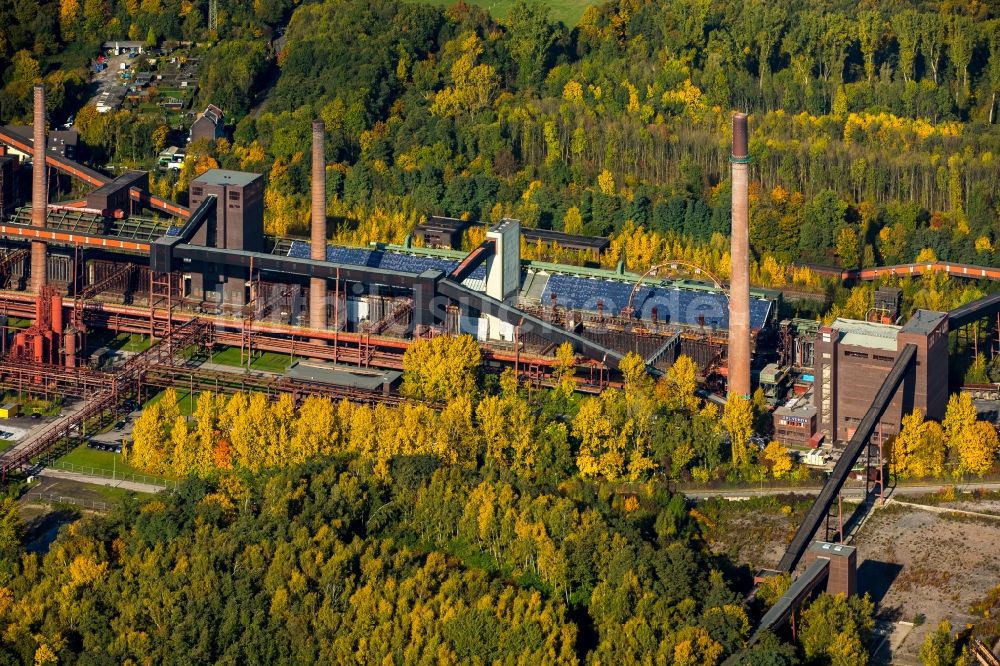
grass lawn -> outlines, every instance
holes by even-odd
[[[133,468],[125,462],[120,454],[88,448],[86,444],[82,444],[77,447],[59,459],[59,462],[71,464],[77,466],[88,467],[109,472],[115,471],[120,474],[142,474],[142,472]],[[88,474],[86,469],[76,470]]]
[[[90,354],[100,348],[104,347],[115,350],[121,350],[129,352],[139,352],[149,348],[150,341],[148,336],[137,334],[121,333],[113,336],[110,332],[100,332],[88,337],[87,353]]]
[[[291,356],[270,352],[255,353],[250,367],[254,370],[281,373],[285,372],[291,364]],[[241,350],[234,347],[230,347],[214,353],[211,362],[237,367],[246,367],[240,362]]]
[[[148,349],[151,345],[149,337],[141,334],[119,334],[111,345],[123,351],[132,352],[139,352]]]
[[[187,416],[192,416],[199,392],[196,392],[192,399],[190,391],[179,388],[175,388],[175,392],[177,396],[178,406],[182,415]],[[146,402],[146,405],[151,405],[163,399],[164,391],[160,391]]]
[[[575,27],[586,8],[599,3],[593,0],[539,0],[539,3],[549,7],[549,17],[554,20],[560,20],[570,28]],[[516,4],[517,0],[466,0],[467,4],[477,6],[486,10],[495,18],[502,19],[506,17],[511,7]],[[411,2],[420,1],[441,6],[449,6],[456,3],[452,0],[410,0]]]
[[[141,496],[145,496],[144,494],[133,491],[115,487],[96,485],[89,485],[88,487],[100,495],[105,499],[111,502],[115,502],[130,493],[135,493]]]

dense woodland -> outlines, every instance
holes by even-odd
[[[677,243],[705,245],[728,229],[728,118],[732,108],[752,112],[752,241],[755,257],[785,267],[790,261],[868,265],[911,261],[927,247],[942,259],[995,265],[998,261],[998,91],[1000,87],[1000,17],[992,5],[978,1],[859,3],[684,0],[667,3],[626,0],[588,8],[576,27],[549,21],[544,5],[518,4],[500,18],[459,2],[448,9],[389,0],[306,3],[294,10],[285,2],[256,2],[249,14],[244,4],[220,0],[220,29],[205,30],[206,2],[19,1],[4,7],[11,20],[0,22],[0,63],[6,85],[0,96],[0,121],[26,117],[31,83],[43,76],[54,89],[53,107],[77,105],[84,72],[75,67],[105,37],[212,40],[198,101],[220,104],[233,124],[233,140],[200,147],[177,182],[158,181],[157,188],[182,197],[191,174],[216,164],[268,174],[268,228],[275,233],[302,233],[307,223],[308,136],[310,120],[320,116],[327,123],[331,212],[341,218],[340,241],[399,240],[421,216],[437,213],[488,219],[514,215],[530,226],[618,236],[620,242],[605,261],[642,269]],[[95,148],[127,162],[153,156],[149,119],[94,116],[81,129]],[[286,46],[275,58],[266,37],[289,17]],[[259,94],[267,101],[248,114]]]
[[[750,627],[747,614],[723,572],[727,564],[704,551],[697,524],[680,496],[640,487],[626,498],[610,489],[580,482],[551,487],[506,482],[489,473],[445,468],[421,456],[401,456],[393,461],[394,484],[381,483],[362,460],[336,456],[258,476],[228,473],[207,481],[190,479],[174,493],[142,502],[124,500],[106,517],[90,517],[67,527],[45,556],[19,553],[14,502],[1,504],[4,571],[0,590],[1,662],[6,663],[384,663],[620,663],[716,664],[743,645]],[[766,637],[741,664],[799,664],[799,654],[813,663],[865,664],[864,643],[873,627],[871,602],[822,596],[802,615],[799,647]]]
[[[709,552],[701,529],[710,520],[652,476],[665,446],[650,428],[652,421],[706,409],[693,394],[693,382],[676,370],[660,387],[633,371],[624,390],[582,400],[571,394],[572,374],[562,373],[560,388],[530,394],[508,374],[497,381],[477,376],[468,338],[441,338],[419,344],[406,361],[404,390],[416,401],[395,413],[310,397],[298,410],[287,398],[269,405],[263,395],[201,396],[190,419],[182,415],[172,390],[143,411],[127,461],[143,469],[187,478],[176,490],[144,501],[125,499],[106,516],[70,523],[45,555],[22,553],[16,503],[0,502],[0,663],[74,663],[550,663],[714,665],[744,648],[755,617],[780,597],[789,578],[777,577],[747,606],[749,572]],[[767,635],[743,656],[740,664],[864,664],[873,623],[871,601],[821,596],[802,612],[797,643]],[[787,475],[791,466],[786,451],[755,453],[744,447],[745,460],[726,464]],[[691,449],[694,441],[716,441],[714,417],[675,448],[673,456],[702,459],[713,454]],[[747,411],[721,417],[734,438],[747,436]]]
[[[640,270],[663,258],[683,256],[727,278],[729,116],[732,108],[751,111],[753,171],[751,234],[755,283],[823,289],[821,280],[791,263],[871,265],[937,258],[998,265],[1000,15],[986,2],[798,2],[754,0],[620,1],[589,8],[575,27],[549,21],[543,5],[518,4],[500,18],[461,3],[445,8],[387,0],[219,2],[219,29],[207,31],[204,0],[18,0],[0,5],[0,122],[26,120],[33,83],[46,81],[53,120],[73,114],[93,157],[147,165],[168,137],[157,115],[79,109],[86,96],[87,62],[106,37],[209,43],[197,104],[218,103],[232,122],[231,139],[193,146],[179,178],[155,177],[156,191],[183,199],[191,176],[215,165],[266,173],[267,226],[271,234],[303,233],[307,228],[310,122],[326,121],[329,205],[339,242],[401,241],[420,217],[436,213],[493,220],[512,215],[528,226],[614,236],[605,264]],[[716,664],[745,645],[752,621],[782,590],[765,588],[754,606],[743,606],[747,573],[707,551],[700,530],[703,519],[667,483],[805,477],[781,445],[759,446],[750,438],[766,421],[762,398],[732,400],[723,411],[696,398],[694,364],[684,358],[655,384],[635,356],[624,362],[624,386],[586,399],[573,392],[572,350],[562,349],[557,388],[530,390],[510,375],[481,375],[478,350],[468,338],[440,338],[413,345],[403,361],[409,405],[393,408],[247,396],[202,395],[189,419],[169,392],[142,413],[128,458],[133,467],[186,480],[174,494],[121,504],[109,515],[68,526],[47,555],[24,554],[12,501],[0,504],[0,660],[6,663],[351,662],[536,663],[550,662]],[[957,399],[941,427],[910,414],[891,454],[899,476],[981,475],[997,464],[998,437]],[[764,639],[742,664],[863,664],[872,611],[870,602],[822,597],[802,613],[798,642]],[[903,282],[908,306],[943,309],[983,294],[979,286],[936,277]],[[831,316],[863,316],[873,295],[865,285],[836,292]],[[580,261],[557,248],[526,247],[524,255]],[[967,371],[980,378],[999,371],[978,358]],[[287,21],[287,43],[276,53],[270,39]]]
[[[185,479],[177,489],[143,501],[126,497],[106,516],[69,523],[45,555],[21,550],[23,531],[13,499],[0,501],[0,662],[5,663],[418,663],[653,663],[711,666],[744,649],[755,618],[778,599],[789,583],[787,575],[770,579],[747,605],[750,572],[709,551],[703,531],[712,521],[666,485],[663,478],[794,475],[789,453],[774,442],[760,452],[749,439],[756,407],[737,397],[720,416],[694,394],[694,364],[684,357],[657,384],[647,377],[637,356],[625,360],[625,387],[584,399],[574,393],[571,365],[566,362],[551,390],[528,390],[508,372],[499,378],[479,375],[478,351],[472,339],[440,337],[415,344],[404,360],[404,391],[414,403],[394,409],[358,406],[310,396],[298,409],[287,396],[271,404],[263,394],[201,395],[190,417],[184,416],[172,389],[146,408],[137,422],[127,462],[144,470]],[[864,665],[873,625],[873,604],[867,599],[820,596],[801,612],[795,643],[768,635],[742,655],[739,663]],[[913,475],[938,459],[911,438],[940,435],[941,461],[948,457],[964,473],[982,473],[997,461],[996,433],[978,448],[970,443],[982,429],[968,400],[954,399],[942,429],[923,426],[919,414],[909,417],[893,451],[893,463]],[[932,635],[944,652],[955,653],[950,632]]]

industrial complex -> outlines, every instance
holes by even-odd
[[[267,237],[264,232],[264,178],[259,174],[213,169],[191,180],[187,207],[152,196],[144,172],[127,172],[113,180],[47,148],[43,88],[36,87],[33,132],[0,128],[0,283],[0,303],[6,316],[30,320],[31,325],[4,332],[0,384],[79,396],[84,405],[26,446],[0,459],[2,474],[15,473],[88,418],[147,386],[239,387],[375,401],[395,401],[385,372],[402,368],[402,355],[414,340],[445,334],[474,335],[490,367],[510,366],[530,381],[548,383],[560,344],[570,343],[577,353],[579,389],[597,392],[614,381],[623,354],[637,352],[654,372],[665,370],[680,353],[695,358],[704,376],[723,378],[727,393],[748,397],[757,383],[774,405],[775,436],[789,444],[847,443],[826,485],[783,558],[780,568],[791,573],[804,556],[808,568],[763,624],[774,627],[825,576],[832,591],[854,592],[854,550],[844,545],[812,542],[848,475],[863,453],[881,467],[882,444],[898,430],[902,415],[918,408],[934,419],[942,417],[948,396],[948,333],[985,318],[996,321],[1000,299],[993,295],[949,313],[917,311],[901,322],[898,290],[883,290],[867,321],[837,320],[827,326],[804,320],[779,320],[780,294],[750,289],[748,117],[736,113],[733,123],[731,283],[676,278],[679,261],[651,267],[643,275],[521,260],[521,236],[600,254],[608,241],[523,229],[517,220],[502,220],[471,253],[455,249],[468,222],[434,217],[416,231],[422,245],[343,247],[328,244],[323,123],[313,123],[311,238]],[[246,356],[265,350],[332,363],[327,372],[298,371],[276,380],[235,380],[183,364],[182,352],[194,345],[239,347]],[[98,329],[149,335],[156,342],[110,374],[87,366],[87,334]],[[999,277],[980,267],[939,265],[882,268],[843,274],[845,280],[930,269],[979,278]],[[81,200],[49,203],[49,174],[65,173],[95,188]],[[30,172],[30,207],[18,200],[27,189]]]

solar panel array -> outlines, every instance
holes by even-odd
[[[179,236],[182,229],[182,227],[178,226],[171,226],[167,228],[165,235],[168,236],[175,236],[173,237]]]
[[[659,321],[728,329],[728,300],[723,293],[687,289],[641,286],[632,304],[634,310],[642,319],[651,319],[655,307]],[[552,274],[546,284],[540,299],[542,305],[550,304],[554,293],[557,304],[563,307],[588,311],[597,311],[599,302],[608,315],[617,315],[627,306],[634,285],[630,283],[558,274]],[[766,299],[750,298],[750,322],[752,328],[762,328],[766,322],[772,302]]]
[[[655,307],[658,320],[714,328],[728,328],[728,301],[723,293],[688,289],[642,286],[634,298],[633,307],[642,319],[651,319]],[[589,311],[597,311],[599,302],[608,315],[618,315],[627,305],[634,285],[626,282],[558,274],[551,274],[542,291],[540,300],[542,305],[550,304],[553,293],[559,306]],[[439,257],[419,256],[384,250],[327,246],[327,258],[329,262],[416,274],[429,269],[450,273],[461,262]],[[772,301],[751,297],[750,316],[751,328],[762,328],[767,321]],[[483,290],[486,271],[484,262],[464,282],[467,286]],[[309,242],[293,241],[288,252],[289,257],[309,259],[310,255]]]
[[[438,270],[448,273],[458,266],[459,261],[436,257],[420,256],[381,250],[328,246],[326,260],[330,262],[371,268],[390,271],[418,274],[426,270]],[[310,245],[302,241],[293,241],[288,253],[289,257],[301,258],[310,259]],[[472,280],[483,280],[486,274],[485,262],[475,269],[467,279]]]

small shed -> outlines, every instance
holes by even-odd
[[[9,402],[0,406],[0,418],[7,419],[15,417],[19,414],[19,404],[16,402]]]

